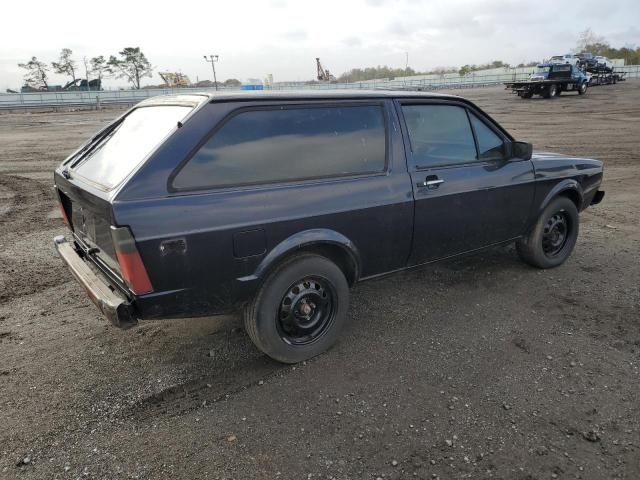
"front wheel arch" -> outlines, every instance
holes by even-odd
[[[535,215],[537,217],[549,204],[552,201],[559,196],[569,197],[575,204],[578,211],[582,210],[584,198],[581,185],[575,179],[566,179],[556,185],[550,190],[545,198],[540,205]]]

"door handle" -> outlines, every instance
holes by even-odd
[[[426,187],[431,189],[438,188],[438,186],[444,182],[444,180],[443,179],[439,179],[436,175],[430,175],[428,176],[427,176],[424,182],[418,182],[417,185],[419,187]]]
[[[424,182],[424,185],[427,186],[433,186],[438,185],[444,182],[444,180],[440,179],[436,179],[438,180],[428,180]]]

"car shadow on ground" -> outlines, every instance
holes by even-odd
[[[293,368],[272,360],[254,347],[244,329],[239,315],[191,319],[145,322],[132,335],[128,349],[135,351],[143,350],[154,364],[149,367],[156,375],[168,371],[174,372],[175,382],[163,382],[130,404],[123,414],[142,420],[151,419],[157,414],[177,415],[226,399],[235,393],[259,385],[273,375],[286,375]],[[393,328],[410,329],[419,318],[411,313],[420,309],[420,297],[438,292],[443,302],[458,302],[460,289],[499,287],[500,279],[522,274],[531,269],[518,260],[512,246],[491,248],[474,256],[466,256],[416,268],[412,270],[365,282],[356,286],[352,291],[349,323],[339,344],[339,351],[352,357],[365,348],[371,335],[380,335],[388,326],[379,321],[379,316],[369,314],[372,308],[380,312],[396,312],[398,304],[409,313],[395,317]],[[153,375],[141,370],[140,374],[152,380]],[[464,315],[464,306],[459,314]],[[331,351],[323,355],[332,355]]]

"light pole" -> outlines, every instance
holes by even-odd
[[[216,76],[215,67],[215,62],[217,62],[220,56],[216,55],[203,55],[204,59],[209,63],[211,63],[213,72],[214,81],[214,85],[216,92],[218,89]]]

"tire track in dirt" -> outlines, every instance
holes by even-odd
[[[2,227],[3,236],[9,233],[23,234],[55,227],[60,225],[59,221],[54,218],[49,218],[48,214],[54,209],[54,200],[51,188],[41,182],[24,177],[12,175],[2,175],[0,179],[0,190],[3,194],[2,198],[9,199],[8,203],[0,208],[0,223]]]
[[[179,416],[194,410],[207,407],[226,399],[235,394],[248,389],[256,387],[263,381],[272,376],[282,373],[283,367],[260,358],[245,365],[238,371],[229,370],[229,375],[212,375],[170,387],[142,399],[123,412],[125,417],[132,417],[139,421],[145,421],[151,419],[156,419],[160,416]]]
[[[10,299],[30,294],[66,281],[51,249],[52,230],[63,225],[60,219],[50,217],[50,213],[54,210],[53,200],[50,188],[38,181],[20,176],[4,175],[0,177],[0,190],[2,194],[0,208],[0,284],[0,304],[4,304]],[[32,244],[33,239],[38,247],[24,248],[27,243]]]

